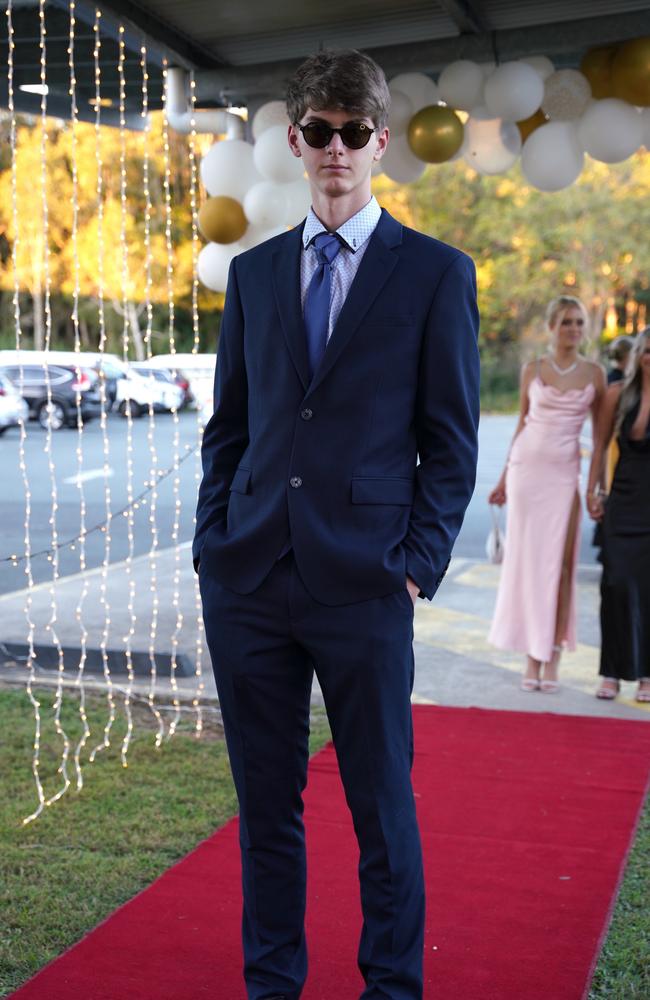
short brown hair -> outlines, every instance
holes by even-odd
[[[343,110],[352,114],[370,118],[378,129],[385,128],[390,104],[390,96],[384,72],[370,57],[356,50],[326,51],[313,55],[300,65],[288,85],[286,101],[289,120],[294,124],[300,121],[308,107],[315,111],[330,110]]]

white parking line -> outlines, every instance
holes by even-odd
[[[76,474],[63,480],[64,484],[69,484],[77,486],[84,482],[95,479],[104,477],[105,473],[109,477],[114,474],[114,470],[110,468],[106,471],[102,468],[84,470],[81,474]]]

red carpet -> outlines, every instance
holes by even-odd
[[[643,722],[469,709],[415,707],[416,759],[414,778],[424,845],[428,899],[425,997],[430,1000],[578,1000],[584,997],[609,917],[646,788],[650,763],[650,726]],[[236,822],[231,822],[13,995],[22,1000],[243,1000],[239,943],[240,903]],[[310,975],[303,1000],[357,1000],[362,988],[354,961],[360,918],[356,887],[356,851],[331,747],[312,761],[307,801],[310,885],[308,924]]]

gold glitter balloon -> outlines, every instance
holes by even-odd
[[[645,107],[650,106],[650,35],[621,44],[618,48],[612,62],[612,77],[614,96],[624,100],[633,105]]]
[[[215,196],[205,200],[198,213],[198,226],[205,239],[211,242],[222,244],[229,244],[235,242],[243,236],[249,226],[240,202],[233,198],[225,196]]]
[[[588,80],[591,86],[593,99],[604,99],[614,96],[612,76],[612,62],[617,49],[617,46],[602,46],[589,49],[584,56],[580,65],[580,70]]]
[[[450,159],[461,147],[464,135],[464,127],[460,119],[452,109],[441,105],[431,105],[421,109],[411,118],[408,128],[408,141],[410,148],[416,157],[425,162],[432,163],[441,163]]]

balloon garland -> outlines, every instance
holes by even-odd
[[[594,47],[585,54],[578,69],[557,69],[545,55],[497,64],[458,60],[443,68],[437,83],[424,73],[404,72],[390,80],[391,107],[388,122],[392,138],[382,159],[373,170],[401,184],[418,180],[428,163],[438,164],[461,158],[479,173],[489,175],[507,172],[519,158],[526,182],[543,192],[556,192],[574,183],[582,171],[585,153],[600,162],[615,163],[627,159],[643,146],[650,149],[650,36],[615,45]],[[200,175],[209,196],[198,213],[198,227],[208,242],[197,257],[200,281],[214,291],[225,291],[230,262],[236,254],[299,223],[310,207],[310,191],[300,163],[290,152],[286,140],[288,121],[283,101],[272,100],[260,107],[252,120],[252,144],[236,138],[215,142],[201,162]]]

